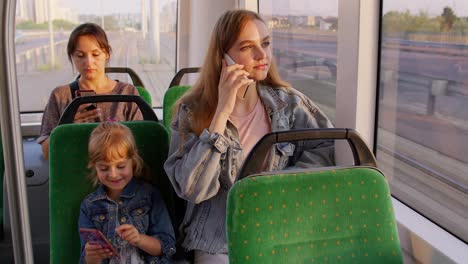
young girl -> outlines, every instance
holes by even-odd
[[[92,171],[91,175],[93,184],[99,185],[96,191],[88,195],[81,204],[79,222],[79,228],[92,228],[100,230],[114,246],[119,253],[119,257],[114,256],[110,251],[98,245],[87,243],[81,235],[81,254],[80,263],[171,263],[171,257],[175,252],[175,238],[171,222],[163,200],[159,191],[149,184],[143,182],[140,178],[143,162],[138,154],[134,138],[129,128],[116,122],[105,122],[96,127],[91,134],[88,147],[89,161],[88,166]]]
[[[332,127],[331,123],[319,108],[308,98],[280,78],[272,55],[271,41],[272,37],[266,24],[258,14],[245,10],[226,11],[215,25],[200,76],[196,84],[176,103],[176,110],[171,127],[171,142],[168,159],[164,166],[177,194],[188,201],[185,217],[181,227],[184,236],[183,247],[187,250],[194,250],[196,263],[228,263],[225,224],[226,200],[229,189],[236,180],[245,158],[261,137],[270,132],[275,131],[306,128],[323,128]],[[321,166],[334,164],[333,150],[331,145],[323,144],[318,148],[312,145],[300,144],[279,144],[266,163],[269,171],[279,170],[289,166]]]

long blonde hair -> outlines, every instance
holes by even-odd
[[[234,44],[247,23],[253,20],[265,21],[256,13],[248,10],[232,10],[224,13],[218,20],[212,32],[210,41],[206,56],[198,79],[191,89],[180,99],[176,103],[174,107],[174,117],[176,117],[180,104],[188,104],[193,112],[190,121],[190,128],[181,132],[184,133],[192,132],[199,136],[204,128],[209,127],[216,110],[218,102],[218,88],[219,80],[222,68],[222,62],[223,56]],[[258,83],[272,86],[289,87],[290,85],[282,80],[279,75],[274,59],[272,58],[266,78]]]
[[[94,129],[91,134],[88,145],[88,155],[89,159],[87,167],[92,170],[90,177],[93,184],[95,186],[99,183],[95,166],[97,162],[101,161],[110,162],[117,159],[131,159],[133,168],[132,167],[134,177],[140,177],[143,169],[143,161],[139,155],[133,135],[130,129],[125,125],[115,122],[103,122]]]

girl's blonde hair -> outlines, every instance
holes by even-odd
[[[133,177],[140,177],[142,173],[144,163],[139,155],[133,135],[130,129],[125,125],[115,122],[103,122],[94,129],[91,134],[88,145],[88,155],[89,159],[87,168],[92,170],[90,177],[93,184],[95,186],[99,183],[95,166],[97,162],[101,161],[110,162],[114,160],[125,159],[131,159],[133,168]]]
[[[174,104],[174,117],[176,117],[180,104],[188,104],[193,112],[190,122],[190,127],[186,131],[182,131],[183,137],[185,133],[194,132],[198,137],[203,130],[209,126],[215,113],[218,102],[218,88],[219,80],[222,68],[222,60],[225,54],[234,44],[248,21],[258,20],[265,23],[263,19],[256,13],[248,10],[231,10],[224,13],[218,20],[212,32],[210,41],[206,56],[198,79],[192,88],[180,99]],[[283,87],[286,89],[291,86],[281,79],[273,58],[272,58],[266,78],[258,83],[275,87]]]

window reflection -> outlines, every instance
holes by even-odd
[[[279,67],[281,76],[289,82],[295,88],[302,92],[314,101],[334,123],[335,118],[336,100],[336,66],[338,18],[338,1],[259,1],[259,8],[260,14],[267,23],[272,32],[273,54]]]
[[[16,30],[15,34],[17,75],[18,80],[21,112],[43,111],[51,91],[59,85],[67,83],[74,79],[77,73],[72,67],[66,56],[66,46],[70,32],[78,25],[85,22],[93,22],[102,26],[106,31],[113,50],[108,67],[128,67],[133,69],[140,77],[153,98],[153,106],[158,107],[162,106],[162,97],[170,82],[175,72],[175,64],[176,0],[155,1],[145,0],[134,1],[112,0],[102,0],[98,1],[90,0],[72,1],[18,0],[16,11]],[[109,74],[110,78],[117,79],[131,83],[130,77],[124,74]],[[52,27],[49,31],[49,19],[52,19]],[[159,25],[158,30],[152,30],[154,25]],[[50,1],[51,16],[49,16],[48,7]],[[151,3],[159,3],[153,7]],[[51,43],[54,49],[50,49]]]
[[[468,240],[468,207],[465,202],[468,197],[468,178],[466,172],[468,168],[468,140],[468,81],[467,77],[468,55],[468,5],[465,0],[451,1],[439,0],[430,5],[428,1],[414,1],[408,10],[407,2],[397,1],[383,1],[380,86],[377,158],[392,186],[392,192],[410,206],[466,241]]]

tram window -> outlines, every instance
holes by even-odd
[[[335,119],[336,101],[337,45],[338,15],[338,1],[319,1],[315,0],[309,1],[284,1],[260,0],[259,5],[259,12],[272,32],[273,56],[275,57],[281,76],[295,88],[301,91],[315,102],[325,113],[334,124]]]
[[[51,91],[57,86],[69,83],[77,75],[67,57],[66,48],[69,35],[76,26],[85,22],[93,22],[102,26],[106,31],[113,50],[108,67],[129,67],[137,73],[152,96],[153,107],[161,107],[163,95],[175,73],[176,43],[176,16],[177,0],[155,1],[142,0],[138,1],[112,0],[51,1],[51,16],[48,15],[48,1],[36,1],[35,5],[31,5],[28,0],[18,0],[16,11],[16,66],[21,112],[43,112]],[[130,76],[110,74],[108,77],[131,83]],[[52,19],[53,29],[49,34],[49,19]],[[50,48],[50,38],[53,34],[53,52]],[[153,25],[159,25],[158,29],[153,30]],[[150,6],[152,2],[157,3],[155,7]]]
[[[464,0],[412,1],[410,6],[407,1],[385,0],[382,5],[381,53],[379,93],[378,103],[379,109],[378,118],[377,157],[380,167],[389,178],[393,195],[414,209],[464,241],[468,242],[468,175],[468,142],[468,3]]]

